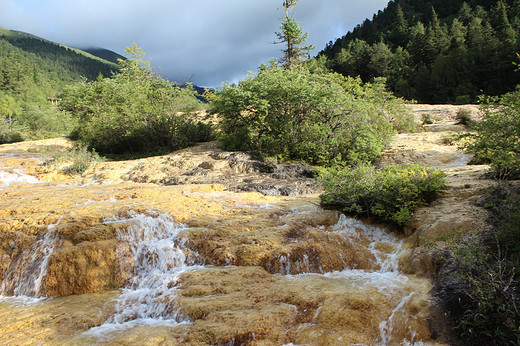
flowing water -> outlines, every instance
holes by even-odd
[[[118,257],[133,267],[133,274],[117,301],[115,314],[103,325],[89,330],[88,334],[98,336],[120,329],[131,328],[140,324],[166,325],[175,326],[190,320],[177,312],[175,305],[175,294],[177,282],[183,272],[196,269],[198,266],[190,265],[186,255],[183,250],[183,240],[178,238],[180,232],[187,229],[184,225],[176,223],[169,214],[148,215],[131,212],[129,217],[108,219],[104,222],[108,224],[125,223],[130,224],[130,226],[119,229],[117,236],[120,241],[118,252]],[[192,264],[195,259],[191,259]]]
[[[404,274],[399,270],[399,261],[408,252],[402,239],[389,231],[318,207],[315,197],[276,199],[268,199],[257,194],[236,194],[209,187],[162,187],[134,184],[83,185],[80,189],[74,181],[26,185],[41,182],[36,178],[25,174],[20,166],[0,171],[0,192],[11,199],[1,217],[9,221],[16,232],[10,232],[6,225],[0,241],[2,247],[0,316],[5,322],[0,329],[0,344],[194,344],[233,345],[262,343],[295,345],[394,344],[418,344],[429,341],[428,317],[430,284],[427,280]],[[119,276],[126,278],[114,291],[90,289],[92,293],[42,299],[50,295],[47,287],[61,275],[79,275],[63,282],[81,282],[78,287]],[[115,268],[105,275],[107,263],[113,263]],[[57,266],[70,261],[72,268]],[[59,268],[67,268],[67,274],[61,273]],[[34,221],[25,220],[35,214]]]
[[[58,224],[52,224],[48,226],[46,231],[39,235],[39,239],[22,252],[15,261],[11,262],[1,283],[0,290],[0,294],[5,297],[12,296],[22,298],[38,298],[42,297],[41,287],[42,281],[47,272],[47,267],[51,254],[60,246],[61,242],[55,230]],[[15,240],[11,246],[15,246]]]

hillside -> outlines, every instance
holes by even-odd
[[[375,77],[386,77],[391,88],[397,95],[427,103],[461,103],[474,102],[480,94],[497,95],[513,90],[520,81],[520,76],[514,63],[519,61],[517,56],[520,28],[520,3],[512,0],[487,1],[483,0],[427,0],[391,0],[387,7],[362,23],[342,37],[332,42],[319,54],[328,58],[328,66],[337,72],[347,75],[360,76],[366,82]]]
[[[52,89],[58,89],[64,84],[84,77],[88,79],[95,79],[100,73],[105,76],[118,69],[117,65],[113,63],[83,51],[52,42],[34,35],[18,31],[13,31],[0,28],[0,60],[2,79],[0,79],[0,89],[14,89],[16,82],[30,74],[28,71],[32,71],[48,81]]]
[[[119,69],[118,65],[86,52],[55,43],[28,33],[9,30],[0,27],[0,115],[5,121],[0,122],[0,143],[68,134],[73,126],[73,119],[60,113],[47,99],[58,97],[65,87],[83,79],[92,80],[100,75],[107,76]]]
[[[91,48],[83,49],[83,51],[110,62],[117,64],[119,59],[125,60],[126,58],[123,56],[117,53],[107,49],[101,48],[97,48],[93,47]]]

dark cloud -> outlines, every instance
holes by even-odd
[[[281,47],[273,45],[283,12],[281,6],[282,0],[249,1],[245,0],[95,0],[1,0],[0,25],[9,29],[26,31],[50,40],[77,47],[103,47],[123,54],[124,48],[135,42],[144,49],[159,73],[168,78],[181,81],[191,79],[195,84],[214,87],[225,81],[236,82],[272,57],[279,57]],[[362,1],[346,0],[301,0],[294,13],[303,30],[309,33],[309,42],[317,46],[316,54],[330,41],[344,34],[365,19],[386,6],[388,0],[366,0]]]

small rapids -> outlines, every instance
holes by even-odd
[[[408,325],[408,321],[416,319],[413,315],[413,299],[418,293],[414,292],[413,282],[399,270],[399,259],[405,252],[403,241],[391,233],[375,226],[365,224],[359,220],[347,217],[341,214],[337,223],[331,227],[331,231],[340,234],[354,246],[367,248],[374,257],[376,264],[373,269],[365,269],[345,268],[344,270],[318,274],[308,272],[304,268],[310,268],[309,259],[304,256],[293,263],[302,274],[291,275],[291,263],[286,255],[280,256],[281,270],[280,274],[294,280],[303,280],[321,277],[328,280],[340,280],[347,289],[359,292],[375,290],[386,297],[387,303],[391,309],[387,317],[379,322],[379,338],[376,345],[403,344],[415,344],[416,334],[412,327]],[[314,319],[321,313],[319,308]]]
[[[10,172],[6,171],[0,171],[0,186],[9,186],[15,184],[24,184],[22,183],[31,184],[35,184],[41,182],[35,177],[30,175],[24,174],[20,169],[14,169]]]
[[[117,252],[123,266],[131,266],[132,275],[122,293],[117,299],[116,312],[104,325],[90,329],[86,334],[101,337],[108,333],[118,330],[130,328],[140,325],[164,325],[175,326],[190,321],[178,313],[175,304],[175,296],[176,286],[180,276],[183,272],[196,269],[193,258],[188,258],[183,250],[183,240],[179,238],[179,233],[187,228],[183,225],[177,223],[169,214],[147,215],[130,212],[129,218],[117,218],[106,220],[106,224],[130,223],[130,226],[119,229],[117,236],[120,242]]]
[[[380,268],[378,272],[382,273],[387,272],[397,272],[399,269],[398,259],[403,253],[403,241],[399,239],[392,234],[387,232],[376,226],[367,225],[356,219],[347,217],[341,214],[337,224],[333,226],[333,231],[342,235],[352,243],[357,246],[366,246],[374,256],[377,264]]]
[[[41,291],[41,284],[43,279],[47,272],[48,264],[50,257],[55,250],[62,244],[56,232],[56,228],[58,223],[49,225],[46,232],[40,235],[40,238],[34,243],[21,253],[15,261],[11,262],[7,270],[7,273],[2,281],[0,288],[0,294],[5,297],[10,296],[16,297],[22,300],[29,298],[41,298],[43,295]]]

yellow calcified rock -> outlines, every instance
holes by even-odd
[[[340,276],[301,275],[292,277],[272,276],[259,267],[238,267],[234,268],[211,268],[183,275],[178,300],[180,310],[195,321],[186,327],[188,331],[184,341],[190,344],[213,344],[233,342],[260,344],[283,344],[288,343],[322,345],[337,345],[357,343],[373,344],[381,337],[379,322],[390,318],[389,307],[397,303],[375,287],[367,288],[357,286],[347,279]],[[411,297],[396,314],[399,318],[389,321],[399,328],[389,343],[407,339],[411,341],[429,339],[429,331],[425,324],[429,311],[429,305],[425,301],[430,285],[426,280],[414,278],[402,286],[404,292],[414,291]]]
[[[0,344],[7,345],[65,344],[67,339],[74,335],[91,327],[102,324],[113,313],[115,302],[113,298],[117,297],[118,291],[110,291],[101,293],[80,295],[46,300],[25,305],[19,302],[6,300],[0,301],[0,317],[2,321],[0,337]]]
[[[269,192],[284,191],[288,183],[265,172],[274,167],[260,165],[245,154],[225,152],[209,144],[160,157],[120,162],[103,162],[77,178],[62,174],[39,164],[45,158],[40,153],[53,147],[62,151],[69,143],[59,139],[56,143],[40,142],[0,147],[0,168],[17,166],[13,174],[29,174],[39,178],[39,184],[22,175],[18,181],[0,186],[0,280],[16,264],[21,255],[53,228],[59,239],[59,246],[49,257],[40,293],[53,298],[34,305],[18,306],[4,301],[0,303],[0,316],[19,316],[0,327],[0,343],[15,339],[17,344],[59,343],[68,344],[182,344],[201,345],[225,343],[267,345],[285,343],[327,345],[355,343],[373,344],[381,340],[393,343],[407,339],[428,341],[431,334],[426,320],[431,308],[427,294],[430,288],[428,281],[411,276],[376,275],[368,279],[358,277],[380,269],[374,254],[376,250],[387,255],[396,250],[387,244],[369,248],[369,239],[359,230],[350,240],[335,231],[339,213],[319,209],[317,194],[298,197],[273,197],[254,192],[242,193],[230,192],[245,184],[255,184]],[[91,327],[103,324],[114,311],[116,292],[111,290],[125,285],[132,276],[135,264],[117,236],[133,224],[127,220],[134,212],[147,215],[166,213],[186,225],[179,236],[185,243],[185,252],[207,267],[182,274],[176,290],[173,282],[167,300],[193,323],[176,326],[138,326],[112,332],[100,339],[83,333]],[[291,183],[304,191],[312,190],[316,184],[307,178],[295,178],[292,171],[278,175],[291,176]],[[303,272],[330,273],[284,276],[272,274],[299,274]],[[346,268],[354,269],[349,275],[338,272]]]

